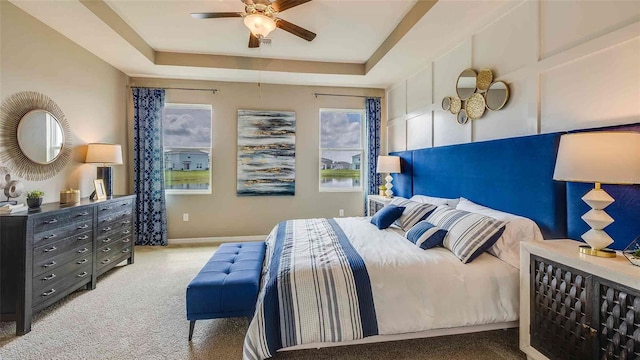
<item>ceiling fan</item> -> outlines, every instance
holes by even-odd
[[[262,40],[272,31],[277,27],[281,29],[311,42],[316,37],[315,33],[277,17],[278,13],[299,5],[303,4],[312,0],[241,0],[245,5],[245,12],[224,12],[202,13],[191,13],[192,18],[202,19],[242,17],[246,26],[250,29],[249,48],[258,48]]]

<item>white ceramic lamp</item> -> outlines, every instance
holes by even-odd
[[[574,182],[584,182],[595,183],[595,188],[590,191],[582,198],[592,209],[582,216],[583,220],[592,228],[581,236],[590,247],[581,248],[581,252],[592,255],[611,257],[616,256],[614,251],[602,251],[614,241],[603,229],[615,221],[603,210],[615,200],[601,188],[601,183],[610,184],[640,184],[640,133],[630,132],[591,132],[589,133],[580,133],[566,134],[561,137],[554,175],[554,179]]]
[[[387,173],[387,176],[385,177],[386,183],[385,185],[386,189],[385,193],[386,197],[393,197],[393,193],[392,188],[393,187],[391,173],[401,173],[400,162],[400,158],[397,156],[378,156],[376,173]]]
[[[113,144],[95,143],[91,143],[87,145],[86,163],[100,163],[104,165],[101,167],[97,167],[97,179],[103,179],[105,186],[105,191],[107,196],[112,196],[112,184],[113,182],[112,169],[109,165],[111,164],[118,165],[123,163],[121,145]]]

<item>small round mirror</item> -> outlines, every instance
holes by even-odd
[[[476,71],[472,69],[465,69],[459,76],[457,80],[456,87],[456,91],[458,96],[461,100],[465,100],[475,93],[476,89],[477,75]]]
[[[64,136],[62,127],[58,119],[52,114],[44,110],[37,109],[30,112],[23,116],[18,125],[17,138],[20,148],[24,155],[34,162],[40,164],[50,164],[57,158],[61,151],[64,144]]]
[[[444,97],[441,104],[443,110],[447,111],[450,109],[451,99],[451,98],[447,96],[448,97]]]
[[[508,86],[505,82],[501,81],[497,81],[492,83],[486,93],[486,107],[490,110],[494,111],[502,109],[507,102],[509,98],[509,90]]]
[[[469,120],[469,119],[465,110],[466,109],[461,109],[458,113],[456,117],[456,121],[460,124],[462,125],[466,124]]]

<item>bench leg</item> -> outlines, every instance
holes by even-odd
[[[196,320],[192,320],[191,322],[190,320],[189,331],[189,335],[188,340],[191,341],[192,339],[194,329]]]

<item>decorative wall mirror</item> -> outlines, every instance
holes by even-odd
[[[486,106],[489,110],[496,111],[502,109],[507,102],[509,98],[509,87],[505,82],[501,81],[497,81],[492,83],[488,89],[485,96],[486,98]]]
[[[52,177],[60,171],[69,161],[71,157],[71,131],[63,113],[54,101],[45,95],[40,93],[28,91],[14,94],[5,100],[0,109],[0,119],[2,123],[0,127],[0,161],[7,164],[19,176],[28,180],[44,180]]]
[[[474,69],[469,68],[464,70],[459,76],[456,83],[456,90],[458,97],[462,100],[467,100],[470,96],[474,94],[476,90],[477,74]]]

